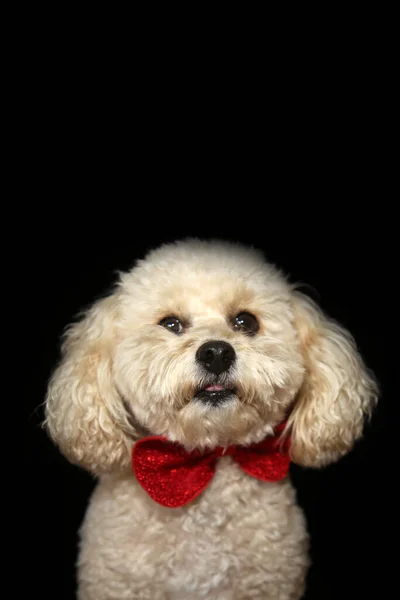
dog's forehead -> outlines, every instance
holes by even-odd
[[[256,310],[260,303],[268,301],[268,297],[287,295],[287,286],[285,280],[275,267],[267,263],[261,253],[253,249],[230,243],[192,241],[162,247],[151,253],[122,279],[123,288],[144,307],[172,313],[178,311],[184,314],[207,314],[211,312],[224,313],[239,309]]]
[[[151,296],[155,304],[167,310],[179,310],[183,313],[194,315],[208,314],[212,312],[221,313],[229,312],[237,307],[251,307],[257,301],[258,295],[257,286],[244,278],[240,279],[232,274],[213,272],[204,270],[196,273],[188,273],[186,277],[182,273],[175,281],[165,277],[160,281],[160,285],[155,287]]]

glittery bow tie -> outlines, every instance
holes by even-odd
[[[204,490],[213,478],[216,468],[217,459],[222,456],[231,456],[247,474],[260,480],[272,482],[281,480],[286,476],[289,468],[290,460],[288,455],[289,443],[286,439],[282,444],[279,436],[286,424],[281,424],[275,430],[275,435],[264,439],[259,443],[248,446],[231,446],[225,448],[218,447],[211,451],[201,452],[197,450],[187,452],[183,447],[160,436],[151,436],[138,441],[133,448],[132,457],[133,470],[139,483],[153,500],[166,507],[180,507],[190,502]]]

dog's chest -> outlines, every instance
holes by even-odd
[[[290,546],[293,538],[305,536],[302,516],[294,502],[294,492],[288,479],[275,484],[262,482],[248,476],[228,457],[222,457],[219,461],[216,473],[211,483],[197,499],[184,507],[172,509],[160,506],[150,499],[133,478],[121,480],[109,479],[101,482],[93,497],[83,530],[84,544],[90,544],[90,537],[96,537],[95,543],[103,547],[111,544],[118,549],[118,570],[124,569],[134,577],[140,572],[142,578],[154,581],[164,582],[170,591],[183,590],[187,591],[203,589],[206,598],[209,590],[216,589],[226,581],[233,581],[240,571],[247,569],[247,565],[267,564],[275,569],[282,558],[274,549],[280,539]],[[113,560],[114,553],[110,551],[109,556]]]

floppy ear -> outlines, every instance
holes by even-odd
[[[370,414],[377,400],[377,386],[373,377],[367,370],[351,336],[346,330],[327,318],[317,306],[307,297],[296,291],[293,296],[296,322],[303,353],[306,372],[306,376],[288,423],[291,428],[291,449],[293,461],[301,465],[319,467],[334,461],[348,452],[356,441],[362,434],[365,416]]]
[[[49,383],[45,407],[45,425],[49,434],[65,456],[72,462],[80,465],[98,476],[107,471],[128,469],[130,465],[130,450],[132,443],[128,434],[133,432],[121,399],[113,383],[112,370],[112,351],[116,343],[116,327],[117,309],[115,295],[99,301],[90,309],[81,321],[71,326],[67,331],[62,348],[62,358]]]

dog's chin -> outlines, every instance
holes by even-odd
[[[176,421],[171,426],[168,432],[168,437],[173,441],[177,441],[189,450],[195,449],[213,448],[217,446],[241,445],[260,441],[267,435],[271,433],[272,429],[257,406],[249,406],[240,401],[232,388],[224,390],[208,390],[208,393],[198,392],[189,403],[176,414]]]

